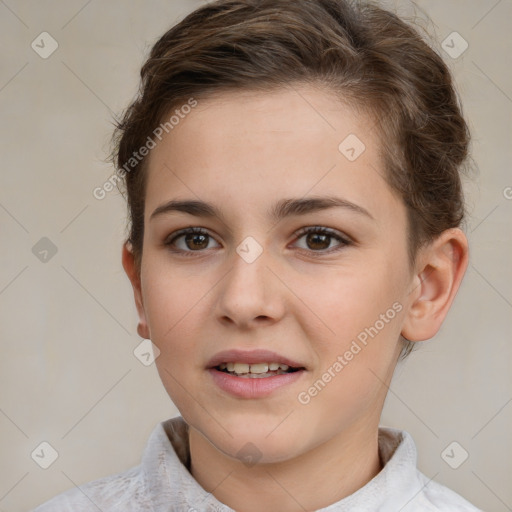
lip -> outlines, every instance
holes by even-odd
[[[270,362],[283,363],[294,368],[306,368],[306,366],[300,362],[296,361],[272,351],[262,349],[250,350],[252,351],[234,349],[219,352],[212,357],[208,362],[206,366],[207,369],[213,369],[220,364],[230,362],[236,363],[237,362],[250,364],[264,362],[272,363]],[[255,380],[266,380],[275,378],[275,376],[263,379],[252,379]]]
[[[289,386],[298,380],[305,374],[306,370],[298,370],[294,372],[262,378],[244,378],[231,375],[210,367],[207,371],[211,376],[214,384],[224,391],[238,398],[253,399],[266,397],[276,390],[285,386]]]

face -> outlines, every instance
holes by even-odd
[[[141,280],[141,326],[161,352],[155,363],[165,388],[187,422],[224,454],[234,456],[249,441],[261,452],[261,462],[285,461],[347,432],[377,427],[387,387],[400,350],[399,339],[412,280],[407,253],[405,207],[383,178],[384,171],[379,152],[379,141],[371,119],[342,104],[326,91],[306,86],[265,93],[221,93],[202,101],[166,135],[149,156]],[[241,372],[264,372],[268,363],[286,363],[296,371],[272,370],[258,376],[228,374],[217,365],[224,363],[243,363],[233,368]]]

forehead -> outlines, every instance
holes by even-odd
[[[149,156],[146,209],[152,211],[162,202],[174,197],[198,197],[224,206],[243,207],[277,201],[284,196],[294,197],[338,191],[348,200],[365,204],[367,208],[377,212],[396,204],[396,198],[383,178],[384,171],[379,152],[379,137],[369,116],[347,105],[324,89],[303,86],[276,90],[269,92],[225,92],[197,100],[197,105],[166,134]]]

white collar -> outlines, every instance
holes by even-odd
[[[338,502],[318,510],[317,512],[376,512],[437,511],[441,510],[474,511],[478,510],[452,491],[429,479],[416,469],[417,453],[413,438],[406,431],[380,426],[379,431],[379,451],[384,468],[362,488]],[[147,493],[155,512],[187,511],[208,512],[235,512],[201,487],[188,470],[189,464],[188,426],[181,416],[160,423],[152,432],[143,455],[142,466]]]

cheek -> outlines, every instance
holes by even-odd
[[[401,302],[399,279],[403,279],[402,273],[383,260],[373,259],[373,265],[363,265],[330,273],[327,279],[316,280],[316,286],[320,293],[311,293],[311,283],[304,282],[299,293],[306,297],[308,307],[322,319],[321,325],[316,321],[303,321],[302,328],[311,342],[319,364],[311,380],[312,387],[304,390],[303,403],[309,400],[317,402],[315,408],[319,416],[334,414],[329,404],[335,403],[339,421],[348,421],[352,414],[361,414],[385,393],[386,389],[382,382],[386,382],[396,360],[404,308]],[[309,313],[308,318],[316,318]]]
[[[387,267],[375,260],[372,265],[339,269],[331,269],[322,276],[317,276],[313,279],[304,280],[295,288],[309,310],[308,318],[316,318],[321,320],[322,336],[327,349],[331,347],[338,350],[362,333],[362,339],[366,329],[374,326],[385,335],[397,332],[401,317],[398,310],[402,309],[398,304],[402,300],[401,287],[398,283],[402,277],[396,269]],[[310,330],[314,323],[317,328],[318,322],[309,322]],[[310,339],[318,338],[319,330],[316,335]],[[308,325],[304,324],[304,328],[308,330]]]
[[[160,351],[155,363],[161,380],[168,394],[183,416],[187,417],[194,414],[195,401],[190,399],[191,387],[190,378],[194,364],[199,364],[194,359],[200,349],[197,341],[203,339],[199,334],[201,326],[200,318],[205,318],[204,297],[208,290],[205,284],[194,278],[188,278],[161,265],[153,264],[148,260],[148,269],[145,276],[145,311],[152,341]],[[198,392],[194,391],[194,397]]]
[[[346,426],[377,408],[376,404],[383,400],[387,390],[385,383],[395,366],[403,313],[403,309],[392,276],[377,280],[375,275],[355,276],[337,281],[329,280],[329,286],[324,287],[324,293],[312,296],[308,306],[320,316],[329,329],[321,329],[325,334],[319,337],[318,322],[314,330],[312,323],[303,325],[317,357],[318,364],[309,382],[309,388],[305,388],[299,399],[320,424],[342,424]]]
[[[201,356],[205,351],[205,347],[211,347],[215,340],[211,335],[211,330],[205,330],[205,325],[211,325],[212,305],[216,285],[220,277],[212,272],[201,274],[197,267],[176,264],[172,265],[160,255],[151,255],[148,250],[145,271],[143,278],[144,307],[152,341],[160,351],[160,355],[156,360],[162,379],[171,385],[179,388],[179,384],[173,384],[173,380],[168,373],[182,381],[188,379],[193,370],[203,370]]]
[[[171,265],[163,252],[147,250],[142,269],[142,287],[144,302],[144,307],[151,331],[160,338],[166,333],[171,334],[174,329],[179,326],[180,322],[207,291],[208,287],[206,280],[195,278],[192,272],[184,272],[180,265]]]

